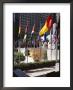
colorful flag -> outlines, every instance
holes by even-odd
[[[51,16],[49,16],[46,21],[44,26],[42,28],[39,33],[40,36],[44,35],[46,32],[50,31],[51,28],[53,24],[53,20]]]

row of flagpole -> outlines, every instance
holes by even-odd
[[[56,36],[56,38],[57,38],[57,30],[56,30],[56,25],[54,29],[53,27],[51,28],[52,30],[50,30],[50,37],[51,37],[51,60],[52,60],[52,39],[54,36]],[[23,42],[25,40],[27,44],[26,45],[26,49],[28,49],[28,44],[26,38],[27,38],[27,31],[28,31],[28,21],[25,29],[25,35],[24,35]],[[21,32],[21,16],[19,17],[19,32],[18,33],[19,36]],[[31,39],[32,39],[32,35],[34,34],[35,31],[35,24],[33,25],[32,32],[31,32]],[[56,46],[56,61],[57,61],[57,41],[56,41],[55,46]],[[35,39],[34,39],[34,53],[35,53]],[[20,51],[20,38],[19,38],[19,51]],[[40,29],[41,29],[41,22],[40,22]],[[40,48],[40,55],[41,55],[41,48]],[[27,55],[27,62],[28,62],[28,55]],[[53,35],[51,31],[53,30]],[[57,22],[58,22],[58,19],[57,19]],[[31,43],[32,43],[32,40],[31,40]],[[20,56],[19,56],[19,59],[20,59]],[[56,17],[57,18],[57,16]],[[56,23],[57,24],[57,23]],[[53,36],[53,37],[52,37]],[[57,39],[56,39],[57,40]]]

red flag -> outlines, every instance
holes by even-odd
[[[52,27],[53,23],[53,18],[50,16],[49,15],[46,21],[46,24],[49,29]]]
[[[53,24],[53,18],[50,16],[49,15],[44,25],[40,31],[39,34],[41,36],[45,34],[46,32],[50,31],[51,28]]]

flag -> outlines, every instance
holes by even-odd
[[[46,36],[47,36],[46,32],[42,37],[41,35],[41,41],[45,42],[47,38]]]
[[[18,35],[20,35],[21,31],[21,15],[19,18],[19,28]]]
[[[26,40],[27,36],[28,26],[28,21],[25,29],[25,32],[23,41]]]
[[[57,24],[55,23],[53,23],[53,27],[52,31],[53,29],[52,38],[52,49],[55,49],[56,48],[57,36],[57,28],[56,30]]]
[[[24,37],[23,41],[26,40],[27,34],[25,34]]]
[[[53,23],[53,20],[51,16],[48,16],[48,17],[44,25],[40,31],[39,34],[41,36],[45,34],[46,32],[50,31],[51,28]]]
[[[49,42],[50,39],[50,35],[47,35],[46,37]]]
[[[41,41],[44,41],[44,36],[39,37],[41,38]]]
[[[25,30],[25,33],[27,33],[28,29],[28,20],[27,23]]]
[[[56,30],[57,24],[55,23],[53,23],[53,35],[57,34],[56,33]]]
[[[55,22],[53,25],[53,35],[52,33],[53,37],[52,36],[53,40],[54,45],[55,44],[57,40],[57,28],[56,30],[57,24]]]
[[[34,33],[35,29],[35,25],[34,23],[32,30],[31,35]]]
[[[55,44],[57,40],[57,36],[56,35],[52,35],[52,43]]]

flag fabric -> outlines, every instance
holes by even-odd
[[[24,36],[23,41],[26,40],[27,36],[28,26],[28,20],[27,22],[27,26],[26,24],[25,32]]]
[[[50,42],[50,37],[51,39],[50,35],[47,35],[46,37],[49,42]]]
[[[26,35],[25,33],[23,41],[24,40],[26,40],[27,34]]]
[[[53,23],[53,35],[57,34],[56,33],[56,30],[57,24],[55,23]]]
[[[28,20],[27,23],[25,30],[25,33],[27,33],[28,29]]]
[[[47,38],[47,34],[46,33],[42,36],[41,37],[41,41],[45,42]]]
[[[34,23],[32,30],[31,35],[34,33],[35,29],[35,25]]]
[[[49,15],[45,23],[45,24],[42,28],[39,33],[40,36],[44,35],[46,32],[50,31],[51,28],[53,24],[53,18],[50,16]]]
[[[31,41],[32,47],[34,45],[35,48],[35,40],[33,40],[33,35],[35,31],[35,25],[34,23],[31,33]]]
[[[57,28],[56,30],[57,24],[55,22],[53,25],[53,33],[52,36],[54,45],[55,44],[57,40]]]
[[[57,40],[57,35],[52,35],[52,43],[55,44]]]
[[[52,31],[53,29],[52,40],[52,49],[55,49],[56,48],[57,36],[57,28],[56,30],[57,24],[55,23],[54,22],[53,27]]]
[[[46,41],[47,32],[46,34],[45,32],[44,37],[44,41]]]
[[[18,35],[20,35],[21,31],[21,15],[19,18],[19,28]]]
[[[44,36],[39,37],[41,38],[41,41],[44,41]]]

